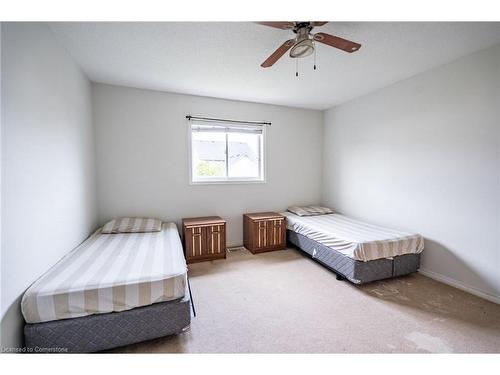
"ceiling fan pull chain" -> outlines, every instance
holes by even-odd
[[[314,64],[313,69],[316,70],[316,46],[314,41],[313,40],[314,56]]]
[[[295,58],[296,64],[296,77],[298,77],[298,58]]]

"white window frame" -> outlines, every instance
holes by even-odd
[[[228,184],[257,184],[266,183],[267,156],[266,135],[266,125],[251,125],[261,127],[262,131],[261,144],[261,157],[260,161],[261,177],[257,178],[227,177],[210,177],[194,180],[193,176],[192,149],[192,125],[199,125],[199,122],[193,121],[188,121],[187,131],[188,145],[188,157],[189,185],[205,185]],[[220,126],[229,127],[232,125],[230,124],[220,124]],[[218,126],[216,123],[214,125]]]

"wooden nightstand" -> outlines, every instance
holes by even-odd
[[[253,253],[257,253],[276,250],[281,250],[286,248],[286,217],[274,212],[264,212],[262,213],[249,213],[243,215],[244,235],[244,246]]]
[[[182,219],[184,250],[185,256],[187,263],[197,262],[218,259],[226,258],[226,221],[218,216],[210,216],[212,217],[189,218]]]

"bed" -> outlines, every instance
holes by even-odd
[[[178,232],[174,223],[162,223],[161,230],[154,232],[105,234],[101,227],[79,246],[68,254],[31,286],[24,294],[21,305],[26,324],[24,330],[26,347],[43,351],[94,352],[182,332],[190,323],[191,318],[189,294],[187,290],[187,269]]]
[[[332,270],[341,278],[345,278],[356,284],[360,284],[383,279],[400,276],[418,271],[420,264],[420,257],[424,247],[423,237],[418,234],[407,233],[362,222],[337,213],[311,216],[299,216],[290,212],[285,212],[281,214],[287,217],[287,238],[289,242],[297,247],[315,260]]]

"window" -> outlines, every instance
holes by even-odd
[[[261,125],[250,125],[228,124],[213,122],[204,122],[190,121],[191,172],[191,183],[248,182],[264,182],[264,146],[265,128]]]

